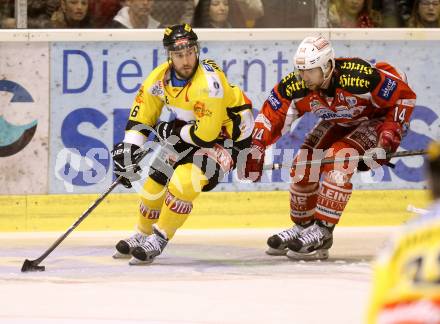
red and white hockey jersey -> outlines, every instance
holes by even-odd
[[[304,81],[298,79],[297,75],[293,72],[284,77],[271,91],[256,120],[252,140],[260,142],[264,147],[273,144],[286,132],[290,130],[292,122],[307,112],[313,113],[321,119],[344,125],[353,126],[367,119],[382,118],[386,124],[397,131],[401,136],[409,124],[409,120],[416,101],[416,95],[406,82],[406,76],[387,63],[380,62],[373,65],[361,58],[337,58],[335,62],[335,67],[329,89],[313,91],[306,88]]]

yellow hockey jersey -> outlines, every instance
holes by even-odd
[[[134,125],[143,124],[153,127],[158,121],[163,109],[167,109],[175,118],[190,123],[182,128],[180,135],[185,142],[202,147],[212,147],[218,138],[231,138],[235,143],[247,139],[251,136],[254,122],[251,103],[239,87],[230,85],[223,71],[211,60],[204,60],[199,63],[195,74],[184,87],[174,87],[171,82],[171,70],[168,61],[162,64],[152,71],[140,88],[131,108],[124,141],[139,145],[143,144],[146,138],[147,133],[130,130]]]
[[[373,293],[368,315],[368,323],[395,324],[405,324],[440,323],[440,202],[438,202],[428,213],[407,225],[391,244],[386,248],[378,258],[374,268]]]

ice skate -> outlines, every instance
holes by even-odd
[[[296,260],[324,260],[328,258],[329,254],[328,250],[330,249],[333,243],[333,237],[331,229],[323,225],[321,225],[317,222],[303,231],[301,233],[298,237],[292,240],[288,244],[288,250],[286,256],[291,259]]]
[[[128,238],[123,240],[121,240],[115,245],[116,250],[113,256],[114,259],[129,258],[131,257],[131,253],[135,247],[139,246],[141,243],[147,240],[148,235],[147,235],[143,233],[135,233],[135,234]]]
[[[286,255],[287,251],[287,246],[290,241],[298,237],[300,234],[307,226],[300,225],[296,224],[293,227],[283,231],[268,238],[267,243],[269,247],[265,252],[269,255],[279,256],[282,255]]]
[[[133,249],[131,253],[132,257],[129,262],[130,265],[137,265],[148,264],[152,263],[155,258],[162,253],[163,249],[167,246],[168,240],[165,233],[153,225],[153,234],[151,235],[144,241],[138,246]]]

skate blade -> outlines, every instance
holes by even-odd
[[[270,247],[266,250],[266,254],[273,256],[285,256],[287,252],[287,248],[283,249],[275,249]]]
[[[147,265],[152,263],[154,259],[155,258],[148,259],[150,260],[143,261],[138,259],[134,257],[132,257],[129,261],[129,265],[135,265],[133,266],[142,265]]]
[[[117,251],[113,254],[112,258],[113,257],[115,259],[126,259],[131,257],[131,255],[129,254],[123,254]]]
[[[301,253],[290,250],[289,249],[286,255],[289,259],[301,261],[300,260],[306,261],[323,260],[324,260],[328,259],[329,255],[328,249],[322,249],[307,253]]]

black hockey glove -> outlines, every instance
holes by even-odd
[[[141,170],[137,163],[140,155],[143,153],[139,146],[132,144],[122,142],[117,144],[111,152],[114,164],[114,171],[117,176],[123,176],[120,182],[127,188],[132,188],[131,181],[135,181],[140,179],[140,176],[137,172]]]
[[[155,126],[155,130],[160,140],[166,140],[172,136],[172,135],[176,135],[175,141],[177,141],[180,137],[180,132],[181,128],[187,124],[186,122],[179,120],[175,120],[168,122],[163,122],[165,121],[160,122]]]
[[[176,152],[180,153],[184,152],[190,148],[194,148],[194,146],[184,141],[180,138],[180,131],[187,123],[183,121],[179,120],[175,120],[168,122],[160,122],[155,126],[155,130],[157,134],[159,141],[173,147]]]
[[[176,133],[174,130],[174,122],[162,122],[164,121],[160,122],[155,126],[155,130],[157,133],[158,138],[161,140],[165,140],[175,133]]]

